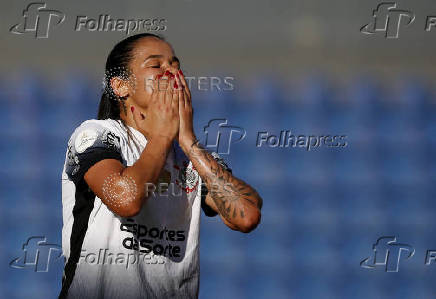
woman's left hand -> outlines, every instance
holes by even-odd
[[[195,134],[193,128],[193,111],[190,91],[183,74],[180,69],[176,75],[176,81],[178,86],[179,98],[179,116],[180,122],[178,140],[179,144],[184,151],[189,150],[189,148],[196,140]]]

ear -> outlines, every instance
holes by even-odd
[[[128,82],[118,77],[114,77],[110,80],[110,84],[114,94],[120,97],[125,97],[129,95],[129,89]]]

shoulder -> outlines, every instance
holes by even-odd
[[[84,131],[89,132],[94,132],[99,133],[105,131],[112,131],[114,134],[117,130],[117,126],[118,122],[116,120],[108,119],[103,120],[95,119],[90,119],[84,121],[78,126],[75,128],[71,137],[75,137]]]
[[[110,119],[103,119],[105,120],[97,119],[90,119],[83,121],[79,126],[75,128],[74,132],[79,131],[86,128],[87,129],[104,130],[104,129],[113,131],[117,131],[120,125],[118,120]]]
[[[117,121],[111,119],[101,120],[91,119],[83,122],[74,130],[68,142],[68,146],[66,164],[66,172],[70,179],[74,181],[81,179],[84,174],[92,165],[101,160],[106,159],[116,159],[122,162],[121,147],[121,142],[120,131],[117,127]]]
[[[83,122],[75,129],[70,138],[68,142],[68,147],[73,147],[76,152],[79,153],[85,152],[89,147],[96,146],[111,147],[109,148],[119,149],[120,147],[121,133],[117,126],[117,121],[111,119],[101,120],[91,119]]]

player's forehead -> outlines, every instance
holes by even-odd
[[[154,57],[155,60],[160,58],[165,59],[170,59],[174,56],[174,52],[171,46],[166,42],[162,40],[155,37],[146,37],[148,38],[143,38],[137,41],[133,50],[133,57],[134,63],[143,63],[146,59],[150,59],[150,57]]]

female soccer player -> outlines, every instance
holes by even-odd
[[[69,141],[62,177],[63,226],[62,235],[63,252],[66,259],[60,298],[197,298],[199,288],[199,236],[200,208],[208,216],[220,215],[223,222],[232,229],[247,233],[253,230],[260,222],[262,199],[252,187],[232,175],[231,171],[216,153],[209,154],[199,143],[193,132],[191,94],[171,45],[161,37],[151,34],[139,34],[127,38],[115,45],[107,58],[106,67],[105,86],[99,107],[98,120],[85,120],[74,132]]]

